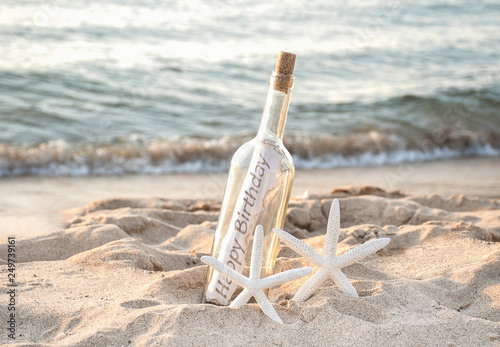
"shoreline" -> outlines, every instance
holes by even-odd
[[[158,197],[173,199],[199,199],[222,200],[227,173],[206,174],[171,174],[154,176],[148,175],[84,177],[47,177],[31,176],[0,179],[0,235],[33,235],[64,227],[65,218],[62,211],[80,207],[93,201],[111,198],[135,198]],[[486,158],[466,158],[376,167],[357,167],[320,170],[296,170],[292,198],[307,191],[312,194],[323,193],[331,189],[351,185],[367,185],[376,186],[386,190],[401,190],[406,193],[419,195],[438,194],[443,196],[460,194],[488,198],[500,198],[500,157],[490,157]]]

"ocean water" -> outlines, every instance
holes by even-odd
[[[214,0],[210,1],[110,0],[69,1],[65,0],[4,0],[0,9],[0,177],[24,175],[107,175],[148,173],[225,171],[234,149],[255,134],[259,124],[269,78],[280,50],[296,53],[295,82],[284,141],[292,154],[297,168],[329,168],[345,166],[367,166],[470,156],[500,156],[500,4],[496,1],[330,1],[264,1]]]

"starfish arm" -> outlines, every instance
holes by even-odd
[[[306,276],[312,272],[312,267],[305,267],[301,268],[289,270],[279,273],[273,275],[263,279],[259,283],[259,288],[264,289],[283,284],[297,279]]]
[[[325,242],[324,255],[326,259],[336,258],[337,249],[337,245],[340,232],[340,212],[339,201],[336,199],[334,199],[331,205],[327,227],[327,231],[325,237]]]
[[[248,287],[249,283],[248,279],[244,276],[238,272],[224,264],[217,259],[213,257],[209,256],[202,256],[201,261],[208,265],[212,266],[215,270],[233,280],[241,286],[244,287]]]
[[[262,225],[258,225],[255,230],[252,251],[252,256],[250,266],[250,272],[249,276],[250,280],[256,279],[260,279],[260,273],[262,265],[263,251],[264,242],[263,229]]]
[[[372,241],[371,241],[356,247],[336,258],[336,267],[340,269],[341,268],[345,267],[357,262],[362,259],[371,254],[376,252],[386,246],[390,242],[390,238],[382,238]]]
[[[328,277],[328,272],[324,269],[320,269],[304,283],[295,295],[292,300],[298,302],[302,302],[307,300],[319,287]]]
[[[253,294],[249,289],[245,288],[232,302],[229,306],[232,308],[239,308],[247,303],[250,298],[251,298]]]
[[[302,241],[296,238],[289,233],[277,228],[273,228],[274,231],[279,237],[282,241],[295,251],[317,266],[324,266],[325,262],[324,258],[308,245]]]
[[[266,296],[262,291],[258,291],[255,296],[255,298],[257,302],[264,314],[265,314],[274,321],[278,323],[283,324],[283,322],[277,313],[269,300]]]
[[[349,280],[339,269],[336,269],[329,273],[331,274],[332,278],[339,288],[341,292],[353,297],[358,297],[357,291]]]

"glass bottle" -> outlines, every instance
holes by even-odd
[[[294,177],[295,170],[292,158],[282,141],[294,79],[292,74],[295,60],[295,54],[281,52],[275,70],[270,79],[268,92],[260,126],[256,137],[241,146],[235,153],[231,162],[219,219],[212,247],[211,255],[227,265],[248,276],[252,245],[252,236],[257,225],[262,225],[265,233],[261,278],[272,275],[279,247],[279,240],[272,230],[276,227],[283,228]],[[237,284],[209,267],[204,294],[205,301],[221,305],[225,305],[241,291]]]

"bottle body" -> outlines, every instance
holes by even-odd
[[[271,82],[260,128],[256,137],[239,148],[232,158],[217,227],[212,248],[211,255],[232,268],[248,277],[254,229],[260,224],[264,230],[264,252],[261,271],[261,278],[272,275],[279,247],[279,241],[272,228],[283,228],[295,172],[292,157],[281,141],[288,109],[290,90],[286,92],[274,90]],[[209,267],[205,289],[205,301],[226,306],[233,297],[239,293],[238,285]]]

